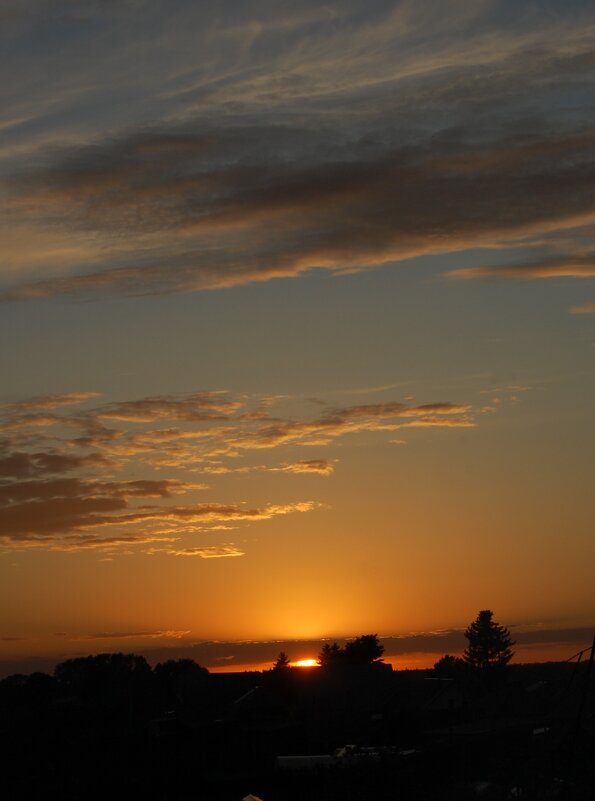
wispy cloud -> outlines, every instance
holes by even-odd
[[[101,419],[137,423],[149,423],[164,419],[171,420],[180,420],[188,422],[217,419],[234,412],[242,407],[242,402],[230,399],[223,392],[201,392],[179,399],[163,397],[159,398],[150,398],[137,401],[130,401],[106,406],[97,413],[97,418]]]
[[[269,520],[283,515],[311,512],[323,505],[319,500],[285,499],[256,504],[198,499],[210,488],[187,478],[193,472],[228,483],[234,475],[258,472],[295,476],[331,476],[338,460],[325,456],[295,458],[297,448],[326,446],[345,436],[379,434],[405,427],[473,427],[476,423],[471,405],[440,402],[417,404],[394,402],[326,408],[317,417],[285,415],[283,398],[237,397],[225,392],[203,392],[177,396],[166,396],[114,403],[100,400],[88,393],[1,405],[0,420],[4,438],[0,442],[0,537],[5,548],[46,548],[63,551],[97,549],[112,552],[145,546],[169,555],[220,558],[244,554],[232,543],[195,545],[182,538]],[[23,410],[50,404],[55,411],[48,418],[37,419],[34,427],[22,425]],[[280,449],[294,458],[254,464],[250,458]],[[85,409],[72,406],[87,401]]]
[[[595,301],[591,301],[584,304],[572,307],[570,311],[573,314],[595,314]]]
[[[455,133],[417,145],[379,144],[364,149],[359,142],[340,147],[341,159],[316,163],[314,155],[286,154],[293,142],[274,142],[282,134],[274,129],[270,161],[249,163],[255,140],[264,136],[260,126],[227,133],[197,134],[147,135],[139,139],[109,143],[75,155],[74,161],[14,183],[13,211],[44,224],[91,229],[100,240],[119,232],[109,246],[111,258],[80,275],[67,275],[18,285],[0,295],[5,300],[69,293],[112,291],[139,294],[218,288],[283,276],[296,276],[310,269],[355,270],[424,254],[493,245],[499,238],[555,229],[592,211],[593,155],[577,137],[554,134],[548,140],[536,136],[532,151],[513,140],[488,143]],[[592,258],[574,259],[511,266],[467,268],[450,273],[457,278],[486,277],[540,278],[564,275],[593,276]],[[551,150],[559,150],[560,159],[552,162]],[[196,139],[194,148],[187,146],[188,135]],[[244,166],[228,166],[239,158]],[[300,132],[286,132],[292,141]],[[275,162],[275,144],[281,149]],[[106,164],[97,172],[97,160]],[[146,148],[155,152],[147,159]]]
[[[284,465],[278,468],[272,469],[282,472],[298,474],[311,474],[330,475],[334,470],[334,464],[332,460],[322,459],[313,459],[309,460],[302,460],[292,463]]]
[[[111,640],[116,639],[138,639],[142,638],[157,639],[180,639],[191,633],[189,630],[168,630],[164,631],[158,630],[153,631],[116,631],[100,632],[72,638],[77,639],[100,640],[107,639]]]
[[[98,397],[99,393],[91,391],[85,392],[75,392],[47,395],[10,404],[3,404],[3,408],[18,411],[44,410],[60,408],[65,406],[76,405],[80,404]]]
[[[4,89],[13,145],[4,152],[10,171],[5,200],[8,252],[2,297],[4,301],[65,294],[123,293],[137,295],[221,288],[319,269],[346,273],[421,255],[516,243],[519,248],[532,248],[551,233],[594,221],[595,155],[590,97],[595,71],[592,42],[594,19],[586,8],[560,19],[530,4],[511,26],[506,4],[452,4],[446,16],[438,2],[388,4],[380,0],[326,6],[305,2],[298,14],[238,1],[229,16],[226,5],[179,3],[174,16],[163,2],[143,2],[143,26],[133,25],[132,5],[121,4],[118,12],[92,4],[75,14],[71,3],[46,23],[55,34],[41,40],[62,48],[50,76],[27,62],[18,63],[19,91]],[[451,273],[457,277],[536,277],[593,275],[592,256],[547,253],[541,262],[497,267],[471,267]],[[95,56],[105,40],[92,32],[101,29],[117,55],[118,81]],[[36,39],[44,33],[34,21],[21,17],[10,25],[12,38]],[[80,13],[100,22],[99,28],[79,26],[80,38],[73,42],[63,25]],[[130,63],[130,40],[148,68],[144,77],[121,66]],[[158,408],[118,412],[159,414]],[[23,105],[24,88],[35,102]],[[50,103],[40,86],[52,87]]]
[[[566,277],[583,278],[591,278],[595,276],[595,255],[590,254],[580,257],[573,255],[563,259],[559,258],[544,259],[539,261],[525,262],[513,264],[474,267],[458,269],[447,273],[451,278],[464,279],[499,278],[507,279],[532,280]]]
[[[228,521],[261,521],[296,512],[307,512],[316,508],[316,503],[308,501],[291,504],[272,504],[267,506],[248,508],[242,505],[209,503],[186,506],[174,506],[142,507],[133,511],[125,499],[117,493],[100,496],[59,496],[48,499],[29,500],[23,503],[13,503],[0,507],[0,523],[3,541],[32,547],[42,545],[45,538],[50,546],[57,542],[58,549],[75,549],[89,547],[112,547],[117,544],[133,544],[171,539],[165,535],[173,531],[179,535],[194,530],[191,526]],[[174,528],[156,529],[152,535],[112,537],[101,537],[101,529],[135,526],[140,524],[176,524]],[[71,537],[75,533],[97,531],[95,536]]]
[[[336,460],[320,459],[311,459],[309,460],[300,460],[296,462],[287,463],[276,466],[268,466],[263,464],[246,466],[226,466],[221,464],[215,465],[208,465],[201,468],[196,468],[197,472],[214,475],[244,474],[258,472],[274,472],[300,474],[308,474],[329,475],[333,473]]]
[[[192,557],[197,557],[205,559],[221,558],[236,557],[246,555],[243,551],[232,545],[223,545],[176,549],[166,549],[160,550],[156,549],[152,549],[151,553],[164,553],[175,556]]]
[[[408,427],[418,428],[429,427],[452,428],[474,428],[477,424],[473,418],[466,416],[452,419],[450,418],[443,418],[435,416],[424,416],[403,424],[397,427],[403,428]]]
[[[0,480],[10,478],[29,478],[66,473],[78,470],[96,467],[105,467],[112,464],[112,460],[100,453],[91,453],[78,455],[54,451],[42,452],[23,452],[15,451],[4,453],[0,450]]]

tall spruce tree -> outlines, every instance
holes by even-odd
[[[514,644],[508,629],[493,621],[493,612],[489,610],[483,610],[478,613],[477,618],[471,623],[464,633],[469,642],[469,646],[464,653],[464,660],[471,666],[483,669],[495,667],[503,667],[509,662],[514,652],[510,649]]]
[[[278,656],[273,666],[273,670],[278,671],[284,670],[290,668],[290,660],[288,656],[285,652],[281,651]]]

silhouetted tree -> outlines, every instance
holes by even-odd
[[[208,670],[191,659],[171,659],[156,665],[153,671],[162,701],[168,705],[187,702],[193,696],[202,691],[209,675]]]
[[[82,698],[93,698],[97,700],[102,696],[115,699],[127,695],[133,690],[147,690],[152,682],[152,672],[144,657],[132,654],[114,653],[105,653],[97,655],[70,659],[57,665],[54,672],[55,679],[61,687]]]
[[[325,644],[318,656],[318,662],[321,667],[326,668],[335,666],[339,664],[343,661],[344,651],[340,648],[336,642],[331,645],[328,643]]]
[[[323,647],[318,657],[320,667],[334,667],[340,665],[365,665],[380,661],[385,649],[379,642],[377,634],[369,634],[357,637],[353,640],[348,641],[343,648],[339,647],[336,642],[331,645],[326,643]]]
[[[447,654],[434,664],[434,669],[438,677],[451,678],[455,678],[464,675],[464,673],[468,671],[469,667],[463,658]]]
[[[208,670],[204,667],[200,666],[195,660],[185,658],[175,660],[171,659],[156,665],[154,669],[155,677],[159,679],[172,678],[183,676],[199,676],[203,677],[208,674]]]
[[[274,664],[273,669],[277,671],[286,669],[290,667],[290,660],[285,652],[281,651],[278,656]]]
[[[471,666],[482,669],[505,666],[510,660],[514,652],[510,649],[514,643],[510,635],[510,631],[506,628],[493,621],[493,612],[489,610],[481,610],[476,618],[463,633],[470,643],[464,654],[464,661]]]
[[[360,636],[352,640],[348,641],[345,646],[345,661],[350,664],[362,665],[380,661],[384,651],[384,647],[379,643],[377,634],[369,634]]]
[[[55,681],[50,675],[40,672],[35,672],[29,675],[15,674],[7,677],[0,681],[0,720],[5,719],[9,708],[16,708],[20,707],[29,709],[33,714],[38,716],[40,711],[54,701],[57,691],[57,685]]]

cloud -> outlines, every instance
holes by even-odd
[[[180,639],[191,633],[189,630],[168,630],[164,631],[158,630],[153,631],[110,632],[101,632],[85,635],[79,639],[89,639],[89,640],[104,639],[133,639],[142,638],[159,639],[163,638],[170,639]],[[72,639],[78,639],[78,636]]]
[[[325,459],[312,459],[310,460],[301,460],[293,463],[287,464],[279,468],[273,468],[281,472],[300,474],[314,473],[322,475],[330,475],[334,470],[334,465],[332,461]]]
[[[588,302],[584,304],[577,306],[572,307],[570,311],[573,314],[595,314],[595,301],[591,302]]]
[[[98,397],[99,393],[91,391],[85,392],[77,392],[63,393],[43,396],[22,401],[10,404],[3,404],[2,408],[7,409],[27,411],[34,410],[44,410],[60,408],[64,406],[75,405],[80,404]]]
[[[210,465],[200,468],[196,468],[198,472],[215,475],[244,474],[258,472],[275,472],[297,474],[310,474],[329,475],[334,472],[334,464],[336,460],[320,459],[312,459],[308,460],[300,460],[296,462],[283,464],[279,466],[255,465],[239,467],[232,467],[221,465]]]
[[[190,658],[204,666],[216,668],[223,663],[270,668],[281,650],[289,654],[291,658],[316,657],[325,642],[345,642],[342,636],[304,640],[234,641],[198,640],[197,635],[185,630],[153,631],[101,632],[79,636],[60,633],[61,642],[66,638],[82,643],[87,640],[91,649],[93,639],[104,640],[145,639],[148,643],[136,652],[143,653],[152,665],[169,659]],[[399,667],[399,658],[411,654],[426,654],[430,665],[445,653],[462,654],[467,642],[462,629],[450,629],[442,631],[405,633],[391,636],[381,636],[380,641],[385,648],[385,657],[396,657]],[[540,626],[538,630],[523,631],[516,628],[512,629],[518,652],[524,654],[531,648],[558,646],[558,650],[570,657],[580,649],[588,647],[592,640],[592,628],[568,628],[546,629]],[[0,663],[0,675],[41,670],[51,672],[56,662],[63,660],[66,656],[62,654],[50,658],[42,659],[5,660]]]
[[[266,398],[215,391],[108,403],[84,392],[0,406],[3,438],[0,442],[0,540],[3,548],[41,548],[69,552],[88,550],[127,553],[132,547],[149,546],[144,552],[217,558],[244,554],[233,544],[189,542],[187,538],[269,520],[289,514],[308,513],[323,507],[322,501],[282,497],[255,504],[245,501],[197,498],[209,489],[205,484],[186,480],[193,471],[230,483],[226,477],[261,472],[286,475],[330,476],[338,460],[318,453],[311,458],[296,458],[296,448],[323,447],[347,435],[380,434],[411,426],[474,427],[474,411],[471,405],[444,401],[420,404],[393,402],[325,408],[312,418],[308,401],[296,407],[297,399]],[[20,425],[26,409],[48,404],[54,408],[54,413],[31,428]],[[253,464],[252,457],[280,448],[292,458]],[[73,408],[80,400],[93,401],[84,410]],[[302,413],[288,415],[286,406]],[[40,451],[40,440],[48,446]]]
[[[14,503],[0,507],[0,528],[4,542],[40,544],[43,539],[58,537],[59,543],[71,549],[89,547],[90,542],[99,547],[127,542],[133,544],[144,541],[159,540],[171,530],[157,531],[150,537],[139,539],[133,536],[118,538],[102,538],[98,533],[95,538],[69,539],[70,534],[123,526],[158,523],[178,524],[178,534],[182,533],[194,524],[228,521],[261,521],[296,512],[307,512],[316,508],[316,503],[307,501],[291,504],[271,504],[267,506],[249,508],[239,505],[213,503],[178,506],[141,507],[136,511],[131,509],[125,499],[118,493],[101,496],[61,496],[44,499],[29,500],[23,503]]]
[[[515,395],[526,392],[530,391],[531,387],[519,384],[512,384],[514,385],[502,386],[480,390],[480,394],[504,394],[508,395],[512,394]]]
[[[70,535],[66,537],[32,536],[19,540],[4,543],[5,547],[16,549],[42,549],[63,552],[92,551],[96,550],[110,552],[131,553],[130,548],[136,546],[156,543],[173,542],[178,538],[174,536],[169,536],[162,532],[157,532],[153,534],[134,534],[128,533],[120,536],[100,537],[90,534]]]
[[[470,426],[473,422],[470,405],[444,402],[414,405],[399,402],[363,405],[325,410],[319,417],[299,419],[273,416],[260,408],[260,398],[251,400],[252,407],[247,406],[247,401],[221,400],[217,403],[228,411],[215,414],[205,413],[203,407],[197,407],[193,395],[188,398],[160,399],[156,413],[153,400],[121,404],[115,413],[113,406],[99,407],[82,415],[61,419],[69,425],[83,429],[83,436],[70,439],[70,443],[79,447],[99,449],[105,458],[125,461],[141,454],[145,461],[157,468],[183,467],[214,475],[259,471],[284,472],[329,472],[329,466],[315,459],[286,463],[279,466],[221,464],[221,458],[234,459],[240,454],[292,445],[310,446],[325,445],[348,434],[393,431],[403,425],[402,419],[422,419],[435,425],[455,426],[454,418],[460,418],[460,425]],[[150,424],[172,417],[185,425],[174,428],[153,428]],[[118,427],[106,427],[102,421],[108,419]],[[121,412],[121,406],[135,411]]]
[[[432,413],[443,415],[460,415],[471,411],[471,406],[449,403],[434,403],[411,406],[401,403],[382,403],[357,406],[336,410],[337,416],[347,418],[360,418],[364,417],[373,418],[416,417]]]
[[[232,545],[223,545],[219,546],[209,546],[179,549],[165,549],[160,551],[153,549],[152,553],[164,553],[168,555],[188,557],[199,557],[205,559],[236,557],[246,555],[243,551]]]
[[[163,397],[155,398],[149,398],[138,401],[129,401],[104,407],[97,413],[97,418],[101,419],[137,423],[147,423],[165,419],[187,421],[197,421],[219,419],[225,419],[226,415],[233,413],[242,407],[242,402],[224,397],[226,393],[216,392],[201,392],[179,399]]]
[[[530,241],[594,218],[595,159],[591,95],[595,68],[592,44],[593,20],[587,9],[558,17],[530,7],[513,21],[500,4],[454,5],[446,16],[440,4],[388,3],[378,1],[326,7],[306,2],[299,13],[247,3],[198,4],[180,3],[174,20],[163,2],[145,2],[141,26],[128,3],[119,11],[86,5],[82,16],[101,23],[85,27],[69,5],[62,15],[40,15],[51,34],[34,17],[10,23],[11,41],[40,42],[40,49],[11,47],[16,85],[3,88],[11,141],[0,154],[9,177],[5,198],[5,230],[11,237],[1,296],[6,301],[66,294],[93,295],[104,292],[137,295],[222,288],[320,269],[343,273],[428,254]],[[566,270],[584,276],[592,268],[581,259],[517,270],[530,278]],[[122,414],[161,414],[156,408],[113,410]],[[493,268],[477,267],[457,277],[476,277]],[[74,37],[65,20],[78,19]],[[106,41],[114,58],[104,59]],[[139,57],[145,66],[141,76],[136,68]]]
[[[105,456],[99,453],[80,455],[52,452],[43,452],[31,453],[15,451],[3,454],[0,449],[0,480],[8,478],[30,478],[39,476],[65,473],[88,468],[106,467],[113,462]]]
[[[61,478],[63,479],[39,480],[0,483],[0,508],[17,504],[47,499],[88,497],[93,498],[108,497],[127,499],[132,498],[168,498],[173,495],[186,493],[190,490],[205,489],[204,484],[190,484],[175,480],[143,480],[112,482],[88,481],[72,478]]]
[[[105,239],[112,230],[127,239],[126,251],[113,239],[111,260],[81,274],[56,277],[18,285],[0,294],[4,301],[67,293],[119,292],[140,294],[222,288],[244,283],[298,275],[310,269],[358,270],[427,253],[438,253],[494,244],[498,239],[554,229],[593,212],[594,154],[574,135],[534,136],[533,148],[510,137],[490,144],[454,132],[413,146],[381,143],[366,148],[359,143],[336,147],[342,157],[317,163],[314,154],[274,152],[279,132],[258,127],[209,134],[195,134],[195,147],[177,147],[181,134],[171,135],[170,149],[162,148],[166,137],[159,134],[103,144],[37,176],[16,182],[13,204],[29,216],[44,215],[45,224],[74,226]],[[594,274],[592,260],[496,267],[465,268],[449,275],[460,278],[496,276],[524,278]],[[270,134],[272,149],[269,161],[250,160],[254,142]],[[146,147],[153,147],[154,157],[146,159]],[[552,161],[552,151],[558,151],[559,159]],[[249,161],[238,168],[237,159]],[[160,245],[152,242],[159,233]]]
[[[457,279],[471,279],[494,278],[526,280],[533,280],[565,277],[584,278],[591,278],[595,276],[595,255],[587,255],[580,257],[573,255],[566,258],[554,258],[537,261],[512,264],[474,267],[458,269],[447,273],[449,277]]]
[[[452,427],[458,424],[452,416],[463,415],[458,425],[472,426],[475,421],[465,414],[471,410],[471,406],[448,403],[436,403],[413,406],[402,403],[380,403],[333,409],[316,419],[303,421],[293,421],[279,420],[264,424],[255,431],[228,439],[229,444],[241,449],[257,449],[272,448],[288,444],[311,445],[325,445],[342,436],[356,433],[393,431],[406,425],[414,425],[414,423],[399,423],[399,418],[417,418],[437,426]],[[433,416],[427,414],[433,411]]]
[[[408,427],[421,427],[464,428],[474,428],[478,424],[471,418],[466,416],[454,419],[448,418],[443,418],[435,416],[424,416],[410,422],[405,423],[400,426],[401,428]]]
[[[54,425],[59,421],[59,417],[40,414],[17,415],[8,421],[0,422],[0,433],[17,430],[41,427],[46,427]]]

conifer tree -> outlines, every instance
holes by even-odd
[[[281,651],[278,656],[274,664],[273,670],[282,670],[286,669],[290,667],[290,660],[285,652]]]
[[[476,618],[463,633],[470,643],[464,653],[464,660],[470,665],[481,669],[506,666],[514,654],[510,647],[515,644],[511,638],[509,629],[493,621],[493,612],[489,610],[481,610]]]
[[[335,641],[332,646],[327,642],[323,647],[318,657],[318,662],[321,667],[331,667],[335,666],[343,661],[344,652]]]

